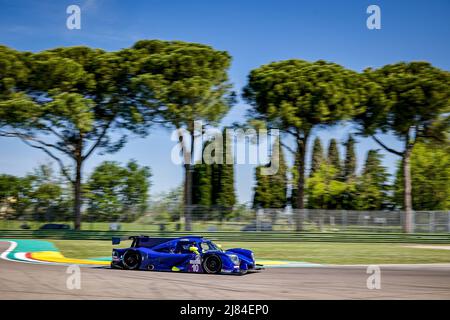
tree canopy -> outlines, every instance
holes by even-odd
[[[81,224],[82,184],[83,163],[95,152],[115,152],[125,144],[129,134],[145,135],[154,122],[169,124],[177,128],[187,126],[190,130],[194,120],[218,122],[229,108],[232,97],[226,73],[231,59],[226,52],[217,51],[205,45],[175,41],[145,40],[136,43],[133,47],[115,52],[108,52],[83,46],[51,49],[36,53],[19,52],[4,46],[0,47],[0,130],[1,136],[18,138],[33,148],[40,149],[57,162],[66,179],[73,184],[75,228],[79,229]],[[72,165],[67,167],[66,158],[71,159]]]
[[[230,65],[231,58],[227,52],[215,50],[211,47],[206,45],[176,41],[144,40],[137,42],[132,48],[136,53],[136,68],[140,71],[133,79],[134,89],[141,93],[141,102],[150,106],[156,101],[161,107],[159,114],[168,126],[179,128],[184,127],[193,132],[193,122],[200,119],[206,123],[217,123],[228,111],[233,100],[233,94],[231,90],[231,85],[228,81],[227,71]]]
[[[341,200],[343,195],[349,187],[354,188],[354,185],[350,185],[336,179],[339,172],[337,168],[330,164],[326,163],[322,163],[318,170],[309,178],[308,177],[307,182],[308,208],[317,209],[343,209]]]
[[[450,210],[450,149],[428,143],[420,142],[415,146],[411,156],[412,200],[413,206],[415,210]],[[403,179],[400,161],[398,168],[394,185],[395,189],[394,200],[399,207],[403,207]]]
[[[74,206],[75,228],[79,229],[81,224],[82,180],[82,168],[84,163],[95,151],[112,152],[119,150],[125,144],[127,136],[124,130],[144,135],[148,127],[144,123],[144,115],[148,115],[147,108],[141,108],[129,91],[131,85],[132,69],[128,60],[129,52],[108,52],[81,46],[47,50],[37,53],[17,52],[4,47],[0,47],[1,65],[10,76],[2,81],[2,99],[0,103],[0,136],[15,137],[32,147],[43,151],[59,164],[60,168],[66,179],[72,183],[74,192]],[[18,66],[19,70],[16,76],[10,74],[11,66]],[[65,156],[72,160],[73,166],[67,168]],[[112,131],[116,132],[113,139]]]
[[[384,149],[402,158],[403,184],[403,207],[406,213],[404,229],[408,232],[412,232],[412,209],[410,156],[416,142],[421,139],[438,140],[447,145],[450,121],[450,73],[439,69],[426,62],[403,62],[384,66],[378,69],[367,69],[364,73],[366,81],[364,85],[367,93],[366,112],[362,113],[355,119],[361,126],[362,135],[371,136]],[[403,142],[402,150],[397,150],[387,145],[378,137],[376,133],[392,133]]]
[[[287,60],[264,65],[251,71],[248,77],[248,83],[244,89],[243,96],[252,107],[249,113],[249,118],[267,122],[269,127],[278,128],[283,132],[292,135],[296,141],[298,160],[298,172],[296,202],[296,208],[304,209],[305,162],[306,156],[306,148],[311,131],[316,126],[330,125],[341,120],[351,119],[355,115],[363,110],[360,105],[364,91],[360,84],[360,75],[337,64],[324,61],[309,62],[301,60]],[[301,229],[301,220],[297,215],[296,224],[297,231]]]
[[[147,208],[151,173],[149,167],[141,167],[134,161],[130,161],[124,166],[120,166],[117,162],[105,161],[95,168],[89,179],[86,187],[88,191],[86,193],[87,199],[87,218],[91,221],[133,221],[144,213]]]

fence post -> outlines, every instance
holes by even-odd
[[[342,215],[341,214],[342,224],[343,228],[346,229],[347,227],[347,212],[348,211],[345,210],[341,211]]]
[[[434,211],[430,212],[429,213],[429,233],[434,232],[435,228],[435,216]]]
[[[264,209],[260,208],[256,210],[256,231],[261,231],[261,217],[264,213]]]
[[[323,230],[324,218],[324,210],[320,210],[319,222],[320,228],[320,232],[324,231]]]
[[[447,228],[447,232],[449,232],[450,234],[450,211],[448,211],[447,214],[448,219]]]
[[[447,212],[448,220],[448,226],[447,224],[448,230],[446,231],[450,233],[450,211]]]

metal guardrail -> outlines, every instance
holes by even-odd
[[[345,232],[330,233],[324,232],[319,233],[313,232],[229,232],[220,231],[216,232],[207,232],[201,233],[202,236],[219,241],[252,242],[335,242],[378,243],[450,243],[450,234],[417,233],[413,234],[395,233],[367,233]],[[138,231],[86,231],[64,230],[0,230],[0,238],[49,239],[84,240],[110,240],[112,236],[117,236],[124,237],[139,234],[157,237],[181,237],[187,235],[198,234],[198,232],[160,232]]]

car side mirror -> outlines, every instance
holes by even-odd
[[[193,246],[192,245],[189,249],[190,251],[196,254],[199,254],[198,249],[197,247]]]
[[[119,237],[112,237],[112,243],[113,245],[117,245],[120,244],[121,240],[121,238]]]

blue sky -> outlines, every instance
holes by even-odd
[[[245,85],[247,74],[252,69],[268,62],[292,58],[311,60],[323,59],[335,62],[357,71],[399,61],[426,60],[438,67],[449,70],[450,64],[450,0],[409,1],[351,0],[340,1],[322,0],[309,1],[219,0],[164,0],[130,1],[98,0],[44,1],[0,0],[0,43],[19,50],[38,51],[59,46],[84,45],[110,50],[128,47],[140,39],[180,40],[204,43],[221,50],[226,50],[234,57],[229,76],[238,91]],[[167,190],[180,184],[182,180],[182,168],[171,163],[170,153],[175,143],[170,140],[170,132],[164,129],[155,129],[148,138],[131,140],[124,149],[113,155],[95,156],[88,160],[86,167],[87,173],[102,160],[114,160],[124,162],[133,158],[153,169],[152,194]],[[39,164],[50,160],[42,153],[31,149],[14,139],[0,138],[0,173],[23,175]],[[236,169],[236,184],[239,201],[244,202],[251,200],[253,181],[253,165],[238,165]],[[332,136],[343,143],[353,128],[347,125],[340,125],[332,128],[316,130],[315,134],[320,136],[326,144]],[[71,3],[81,6],[82,30],[67,30],[66,25],[66,9]],[[372,4],[380,5],[382,15],[382,30],[369,30],[366,26],[366,8]],[[364,160],[368,149],[379,148],[372,140],[359,138],[357,149],[359,167]],[[242,120],[247,105],[241,100],[224,119],[224,124]],[[398,158],[386,153],[384,163],[392,173]],[[393,136],[382,137],[390,146],[399,147],[399,143]]]

